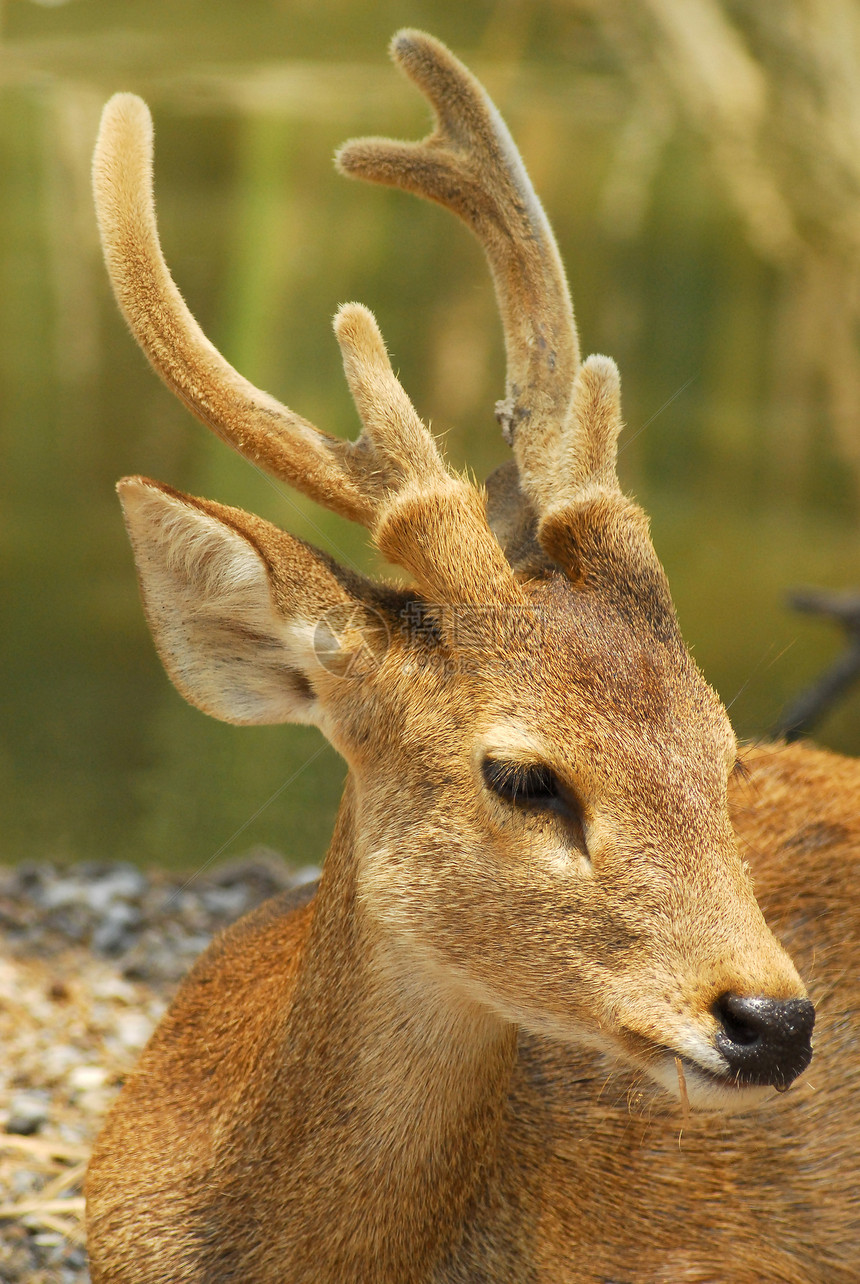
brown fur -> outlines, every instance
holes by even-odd
[[[93,1158],[90,1183],[99,1190],[90,1235],[95,1280],[395,1280],[592,1282],[598,1280],[810,1284],[855,1280],[860,1227],[854,1103],[859,1086],[851,981],[860,967],[855,891],[860,823],[860,765],[797,746],[746,751],[751,780],[732,785],[732,814],[770,921],[807,976],[818,1014],[815,1062],[807,1080],[744,1116],[682,1116],[636,1075],[590,1052],[521,1034],[517,1049],[489,1050],[493,1102],[484,1102],[482,1120],[498,1127],[491,1161],[481,1171],[465,1214],[444,1141],[445,1130],[462,1126],[462,1101],[450,1119],[433,1120],[427,1100],[393,1094],[375,1138],[383,1154],[344,1157],[357,1144],[348,1072],[354,1055],[374,1055],[369,1039],[395,1064],[403,1052],[387,1021],[366,1023],[347,972],[353,964],[365,978],[354,937],[329,939],[323,979],[346,986],[329,995],[320,977],[308,1000],[324,1000],[307,1037],[282,1061],[294,1003],[297,959],[327,933],[311,920],[319,900],[297,911],[275,901],[225,934],[196,966],[129,1083]],[[374,1239],[386,1224],[344,1184],[358,1162],[393,1161],[394,1142],[419,1150],[432,1129],[445,1172],[439,1245],[428,1255],[425,1228],[409,1224],[416,1212],[440,1215],[418,1183],[384,1188],[384,1213],[396,1213],[407,1262],[387,1263]],[[301,1059],[300,1120],[290,1125],[284,1114],[296,1095],[288,1071]],[[334,1242],[355,1219],[361,1234],[351,1262]],[[264,1183],[250,1178],[260,1147],[276,1158]],[[336,1120],[324,1129],[318,1114],[330,1092],[342,1098]],[[443,1056],[422,1070],[435,1096],[445,1073]],[[313,1151],[296,1172],[295,1129]],[[299,1221],[308,1262],[299,1267],[292,1238]],[[100,1275],[98,1261],[109,1242],[111,1267]],[[254,1252],[229,1267],[251,1238]],[[502,1078],[494,1061],[502,1054],[509,1063]],[[810,820],[809,795],[822,800]],[[331,863],[324,877],[333,881],[340,871]]]
[[[477,82],[437,41],[401,32],[394,53],[435,105],[440,126],[425,144],[354,143],[341,155],[344,168],[442,200],[476,230],[489,255],[505,322],[510,384],[500,417],[513,437],[517,465],[490,485],[491,533],[482,492],[449,471],[392,372],[373,317],[357,304],[341,310],[335,327],[364,431],[356,444],[335,443],[240,381],[197,331],[160,260],[148,174],[145,108],[124,96],[107,105],[94,173],[108,267],[133,330],[165,379],[231,442],[335,508],[363,519],[380,547],[415,577],[410,591],[371,585],[258,518],[133,477],[119,485],[148,618],[168,673],[194,704],[232,722],[308,721],[320,726],[349,763],[350,776],[321,883],[313,900],[277,900],[224,935],[195,966],[122,1093],[95,1148],[87,1183],[93,1284],[240,1281],[256,1284],[573,1284],[779,1281],[830,1284],[855,1278],[860,1241],[853,1105],[858,1069],[852,1022],[858,945],[853,900],[860,766],[807,748],[746,749],[744,778],[727,715],[687,654],[643,514],[618,491],[614,460],[620,419],[616,369],[605,357],[582,364],[556,246],[509,136]],[[725,996],[803,1005],[797,962],[819,1009],[813,1071],[778,1097],[779,1073],[744,1083],[719,1049]],[[537,806],[492,785],[497,764],[551,773],[553,805]]]

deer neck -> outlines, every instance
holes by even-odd
[[[272,1121],[271,1141],[286,1168],[279,1190],[294,1240],[289,1250],[315,1280],[371,1279],[402,1284],[431,1278],[432,1265],[453,1246],[461,1223],[492,1167],[515,1055],[516,1030],[432,980],[423,979],[413,960],[393,946],[356,897],[354,791],[348,784],[321,886],[286,1034],[285,1053],[265,1118]]]

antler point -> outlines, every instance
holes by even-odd
[[[418,46],[428,43],[432,43],[432,37],[419,29],[409,27],[405,27],[398,30],[391,39],[389,46],[389,53],[395,61],[401,61]]]
[[[118,92],[109,99],[103,109],[99,134],[101,135],[108,129],[130,125],[135,128],[152,131],[152,117],[148,106],[142,98],[130,92]]]

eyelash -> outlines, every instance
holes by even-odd
[[[554,812],[563,817],[573,837],[575,845],[587,856],[584,819],[581,806],[569,791],[564,789],[550,768],[541,764],[525,765],[486,757],[482,765],[482,774],[486,787],[500,799],[521,810],[536,812]]]
[[[561,797],[558,782],[550,769],[541,765],[528,766],[487,758],[483,764],[484,782],[489,790],[504,800],[521,807],[548,808]]]

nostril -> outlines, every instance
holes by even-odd
[[[806,999],[775,1000],[762,997],[747,997],[726,993],[717,999],[712,1009],[718,1023],[715,1044],[739,1083],[768,1085],[785,1089],[808,1065],[812,1057],[811,1038],[814,1022],[814,1006]]]
[[[713,1011],[724,1033],[732,1043],[742,1047],[749,1047],[757,1043],[762,1035],[761,1016],[757,1009],[750,1006],[750,1000],[729,993],[721,996],[714,1005]]]

